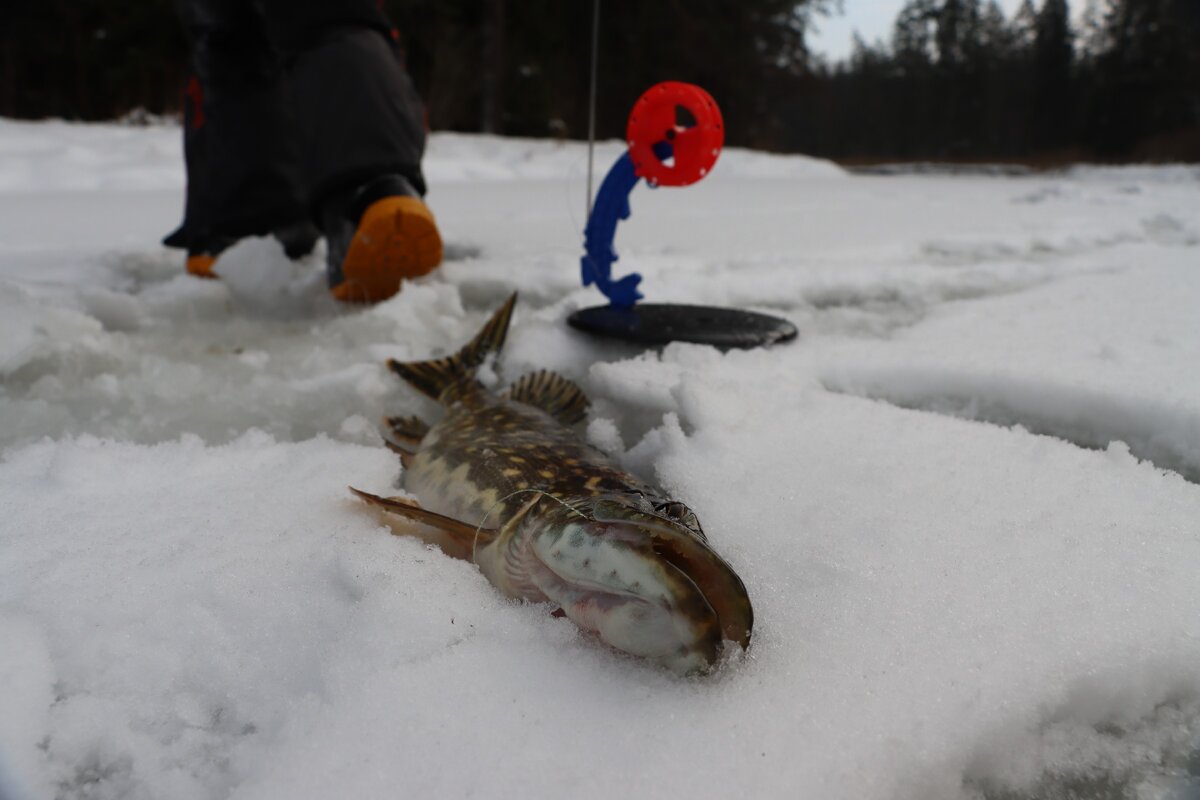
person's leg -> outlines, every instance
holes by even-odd
[[[201,267],[199,259],[190,252],[189,241],[206,241],[210,227],[207,217],[208,213],[207,168],[205,156],[205,121],[203,105],[203,92],[197,77],[193,74],[189,78],[183,94],[183,147],[186,175],[185,205],[183,219],[178,228],[163,238],[163,245],[189,250],[189,271],[209,277],[211,263],[207,261]]]
[[[184,226],[189,272],[210,278],[215,255],[238,238],[288,229],[304,222],[307,213],[292,122],[282,79],[282,65],[268,38],[262,15],[248,0],[180,0],[180,15],[191,46],[196,82],[188,101],[185,137],[188,190]],[[305,249],[294,242],[284,243],[294,255]]]
[[[427,273],[441,262],[442,246],[434,219],[421,199],[426,190],[420,164],[425,142],[423,107],[392,43],[390,27],[373,0],[265,0],[264,7],[272,37],[284,55],[300,153],[300,161],[311,208],[327,237],[330,287],[338,299],[374,301],[394,295],[402,279]]]

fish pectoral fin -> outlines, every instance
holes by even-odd
[[[403,467],[406,469],[410,467],[412,462],[416,455],[416,453],[388,439],[384,439],[384,445],[390,450],[399,456]]]
[[[501,533],[507,530],[515,531],[516,527],[521,521],[541,500],[544,494],[540,492],[535,492],[533,497],[526,502],[515,514],[506,521],[500,531]]]
[[[430,430],[430,426],[426,422],[415,416],[408,416],[404,417],[392,416],[384,419],[396,442],[403,445],[408,445],[415,448]]]
[[[384,437],[384,444],[391,450],[399,455],[402,464],[406,469],[410,467],[422,440],[430,429],[429,425],[415,415],[405,417],[386,417],[384,421],[394,438],[390,439]]]
[[[590,401],[581,389],[569,379],[550,371],[540,370],[522,376],[503,394],[511,400],[523,403],[546,412],[564,424],[572,425],[583,420]]]
[[[499,533],[497,529],[476,526],[420,507],[416,502],[400,497],[386,498],[349,487],[354,494],[368,503],[389,512],[389,521],[395,533],[402,535],[412,535],[427,543],[436,545],[449,555],[471,561],[473,551],[491,543]],[[391,517],[398,517],[404,521],[403,525],[392,522]]]

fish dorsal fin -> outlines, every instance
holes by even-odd
[[[584,419],[589,402],[588,398],[576,384],[556,373],[545,370],[541,370],[521,376],[504,394],[508,399],[541,409],[566,425],[578,423]]]
[[[469,343],[453,355],[439,359],[416,362],[399,362],[393,359],[388,361],[389,368],[419,391],[435,399],[441,399],[449,389],[474,379],[475,372],[489,354],[499,351],[504,343],[517,297],[515,292],[493,315],[489,321]]]

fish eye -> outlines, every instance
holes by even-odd
[[[682,502],[676,501],[666,501],[655,506],[655,511],[663,517],[678,523],[698,534],[701,539],[706,539],[698,519],[694,512]]]
[[[677,501],[667,501],[655,505],[655,511],[666,518],[679,521],[683,521],[690,517],[695,516],[685,504]]]

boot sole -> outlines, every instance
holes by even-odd
[[[343,281],[330,289],[334,297],[343,302],[372,303],[384,300],[398,293],[402,281],[428,274],[442,262],[443,244],[432,214],[422,201],[413,197],[393,196],[381,199],[369,206],[359,223],[342,265]]]
[[[217,279],[217,276],[212,269],[217,257],[207,254],[197,254],[186,257],[186,270],[188,274],[196,277],[208,279]]]

